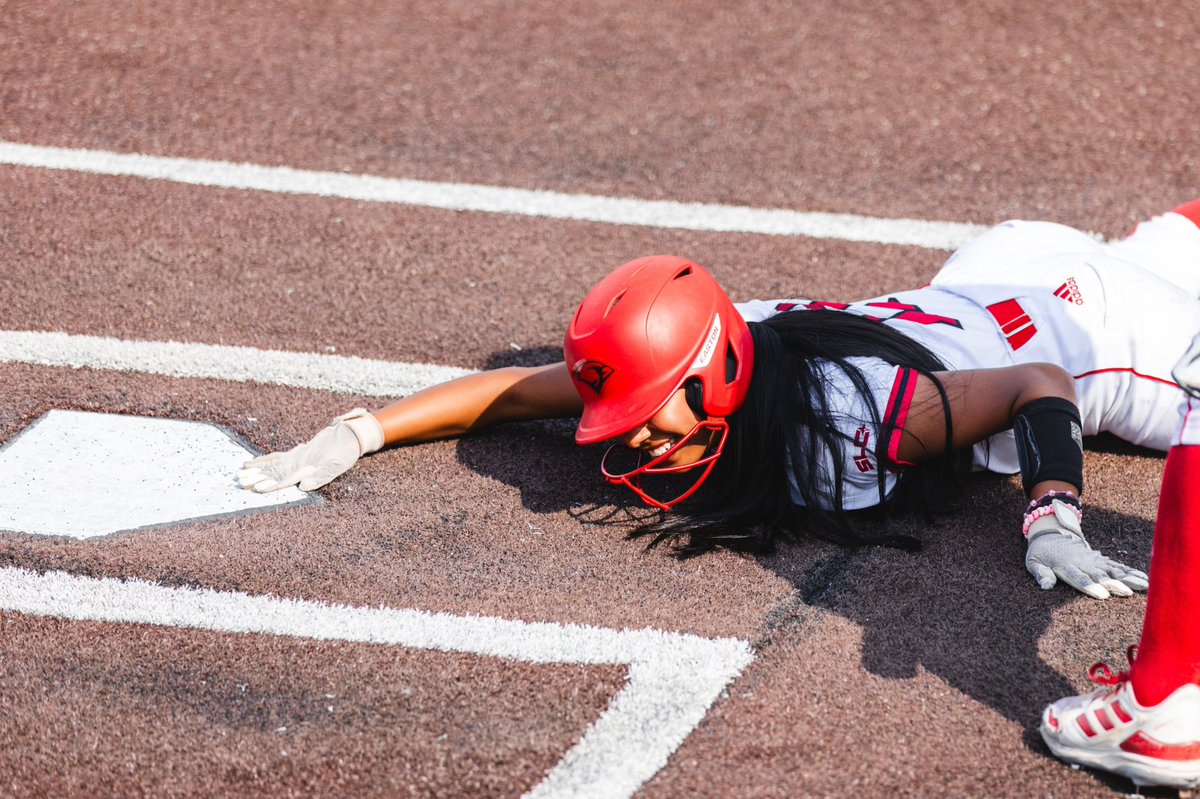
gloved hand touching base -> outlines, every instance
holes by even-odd
[[[247,461],[236,475],[241,487],[260,492],[269,492],[295,485],[304,491],[310,491],[325,485],[351,468],[361,456],[378,450],[384,445],[384,431],[375,417],[363,408],[356,408],[332,421],[309,441],[299,445],[288,451],[271,453]]]

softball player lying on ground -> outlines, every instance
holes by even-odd
[[[600,462],[606,480],[627,486],[650,505],[673,511],[633,532],[689,556],[720,546],[746,551],[765,551],[781,539],[812,533],[845,543],[904,542],[869,534],[852,517],[866,510],[932,510],[951,494],[955,475],[972,468],[1020,475],[1030,501],[1023,514],[1027,569],[1044,590],[1061,580],[1097,600],[1147,589],[1148,576],[1093,551],[1082,534],[1082,437],[1103,432],[1161,451],[1170,449],[1152,565],[1156,588],[1151,595],[1140,655],[1130,674],[1093,670],[1112,685],[1089,696],[1066,698],[1047,709],[1042,732],[1056,754],[1126,774],[1148,783],[1195,784],[1200,778],[1200,590],[1179,576],[1200,572],[1200,522],[1200,503],[1182,486],[1184,472],[1200,477],[1200,422],[1171,371],[1190,392],[1200,387],[1200,344],[1188,345],[1200,328],[1200,199],[1142,224],[1123,241],[1108,244],[1053,223],[1012,221],[997,226],[955,252],[927,287],[848,304],[795,299],[733,303],[704,269],[679,257],[643,258],[616,269],[586,296],[566,331],[563,362],[541,367],[495,369],[436,386],[373,411],[354,409],[294,449],[253,459],[238,475],[242,486],[264,492],[292,485],[311,491],[341,475],[363,455],[389,445],[451,437],[510,421],[579,416],[578,444],[615,440]],[[1184,634],[1171,624],[1186,619]]]

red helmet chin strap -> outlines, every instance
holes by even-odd
[[[606,452],[601,463],[601,470],[604,477],[610,484],[626,486],[647,504],[668,511],[691,496],[709,476],[723,450],[728,437],[728,424],[724,418],[699,421],[691,431],[662,454],[643,464],[639,455],[639,466],[629,471],[615,475],[608,467],[609,457],[615,450],[620,450],[625,445],[613,444]],[[642,476],[652,476],[680,474],[703,468],[698,478],[681,494],[670,500],[663,500],[653,497],[641,486]],[[694,439],[706,432],[711,436],[719,433],[715,445],[710,441],[705,455],[694,463],[683,465],[666,465],[671,457],[683,447],[692,444]]]

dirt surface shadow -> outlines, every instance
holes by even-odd
[[[484,369],[493,369],[511,366],[541,366],[562,361],[564,356],[561,344],[557,345],[542,345],[533,347],[513,348],[494,352],[486,359],[484,365]]]
[[[605,484],[598,469],[603,447],[578,447],[574,442],[575,420],[552,420],[506,425],[459,439],[455,445],[456,456],[465,467],[476,473],[516,488],[520,491],[522,505],[531,512],[543,514],[577,510],[582,507],[631,505],[630,499],[623,496],[624,490]]]
[[[893,524],[894,530],[921,538],[922,551],[908,552],[876,546],[851,550],[815,541],[782,547],[776,554],[758,559],[761,565],[796,586],[790,607],[778,607],[767,621],[762,646],[790,625],[805,623],[814,609],[835,613],[855,623],[863,630],[862,667],[870,673],[899,681],[915,677],[921,669],[936,675],[953,688],[1023,727],[1026,748],[1052,758],[1038,732],[1042,708],[1051,701],[1094,688],[1085,678],[1087,665],[1103,659],[1124,670],[1124,647],[1136,642],[1144,612],[1144,596],[1097,602],[1061,585],[1050,591],[1039,590],[1023,567],[1024,546],[1017,520],[1022,498],[1015,480],[978,475],[971,480],[960,511],[927,524],[909,519]],[[1134,567],[1148,570],[1153,530],[1152,521],[1090,505],[1085,512],[1085,531],[1094,547]],[[1098,775],[1115,790],[1127,791],[1128,779]]]
[[[987,540],[994,532],[989,524],[952,526],[954,522],[943,522],[940,529],[928,531],[922,552],[911,553],[882,548],[843,550],[821,545],[787,547],[774,556],[759,559],[763,566],[795,584],[798,600],[808,606],[836,612],[864,629],[863,664],[873,674],[896,679],[913,678],[920,667],[940,676],[951,685],[1009,718],[1024,723],[1036,721],[1041,708],[1030,708],[1023,698],[1031,693],[1052,698],[1075,692],[1071,681],[1044,661],[1038,650],[1056,612],[1080,598],[1076,592],[1061,587],[1045,592],[1038,590],[1024,569],[1020,537],[1013,541]],[[1149,529],[1144,550],[1124,558],[1144,568],[1149,559]],[[954,542],[929,540],[936,535],[954,536]],[[1093,512],[1098,523],[1109,511]]]

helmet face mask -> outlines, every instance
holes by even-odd
[[[709,476],[722,452],[728,437],[728,423],[723,419],[707,419],[697,423],[691,431],[677,441],[665,452],[647,461],[645,453],[632,450],[631,455],[636,457],[637,465],[630,469],[618,468],[619,453],[627,448],[621,444],[610,445],[601,461],[601,471],[606,481],[614,485],[625,485],[647,504],[662,510],[668,510],[690,497]],[[705,452],[698,460],[686,464],[672,465],[669,461],[683,448],[697,443],[701,436],[708,436]],[[691,483],[683,486],[668,486],[657,491],[645,484],[646,478],[675,477],[703,469]],[[664,500],[661,496],[674,496]]]
[[[676,391],[694,382],[700,389],[689,388],[688,399],[701,422],[665,454],[631,470],[603,470],[607,481],[628,486],[651,505],[667,509],[691,495],[708,475],[724,447],[729,428],[723,418],[737,410],[745,399],[753,364],[753,349],[749,329],[723,290],[702,267],[676,256],[653,256],[626,263],[604,278],[584,299],[569,326],[564,341],[564,357],[585,408],[575,437],[578,444],[589,444],[621,436],[644,425],[664,408]],[[652,498],[640,487],[643,477],[673,474],[703,467],[701,478],[688,490],[668,504]],[[706,430],[718,442],[696,463],[675,467],[664,465],[686,441],[690,446]]]

